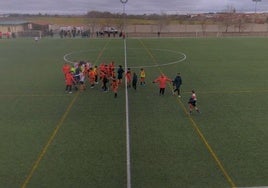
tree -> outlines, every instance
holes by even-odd
[[[202,16],[200,20],[201,27],[203,35],[205,35],[207,26],[207,20],[205,16]]]
[[[99,14],[100,13],[96,11],[92,11],[87,14],[87,19],[90,30],[90,34],[93,35],[95,32],[96,27],[98,22],[97,18]]]
[[[222,17],[222,23],[225,28],[225,32],[228,32],[229,27],[233,25],[234,25],[234,20],[236,12],[236,9],[232,6],[227,6],[227,8],[225,12]]]
[[[239,16],[234,20],[234,27],[238,29],[238,32],[241,32],[245,30],[246,29],[246,25],[245,22],[246,24],[246,19],[244,14],[243,14]]]
[[[164,27],[165,28],[168,24],[169,26],[169,19],[167,14],[162,13],[162,14],[157,21],[157,27],[158,33],[161,33]]]

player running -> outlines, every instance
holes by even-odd
[[[174,89],[173,91],[173,95],[175,95],[176,91],[177,92],[179,99],[181,97],[180,92],[180,87],[182,84],[182,80],[180,74],[181,73],[177,73],[177,74],[173,81],[172,80]]]
[[[197,107],[196,102],[197,104],[197,99],[196,94],[194,90],[192,90],[192,94],[188,102],[189,106],[189,113],[192,114],[192,112],[194,109],[199,113],[200,113],[199,109]]]

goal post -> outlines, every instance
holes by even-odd
[[[42,31],[38,30],[31,30],[27,31],[23,31],[17,32],[17,37],[23,37],[36,38],[34,37],[42,38]]]

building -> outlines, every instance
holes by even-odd
[[[9,38],[10,37],[40,37],[47,34],[48,32],[48,25],[43,25],[29,22],[25,21],[17,21],[11,20],[13,21],[7,20],[0,20],[0,36]]]

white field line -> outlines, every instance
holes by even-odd
[[[238,188],[268,188],[268,186],[254,186],[252,187],[235,187]]]
[[[178,54],[180,57],[173,59],[176,61],[168,62],[158,62],[157,64],[153,65],[144,65],[129,67],[128,68],[134,69],[147,68],[151,68],[167,66],[179,63],[185,61],[187,57],[185,56],[187,55],[182,52],[179,52],[171,50],[165,49],[149,49],[152,51],[169,52],[174,54]],[[74,54],[80,53],[91,52],[96,51],[96,49],[92,49],[90,50],[75,51],[65,54],[63,57],[64,61],[72,64],[74,63],[76,63],[72,61],[68,58]],[[138,48],[128,48],[128,50],[141,50]]]
[[[129,119],[129,115],[128,92],[127,82],[127,78],[125,76],[125,95],[126,113],[126,147],[127,165],[127,188],[131,188],[131,165],[130,148],[130,130]],[[124,40],[124,51],[125,71],[127,71],[127,48],[126,37]]]

